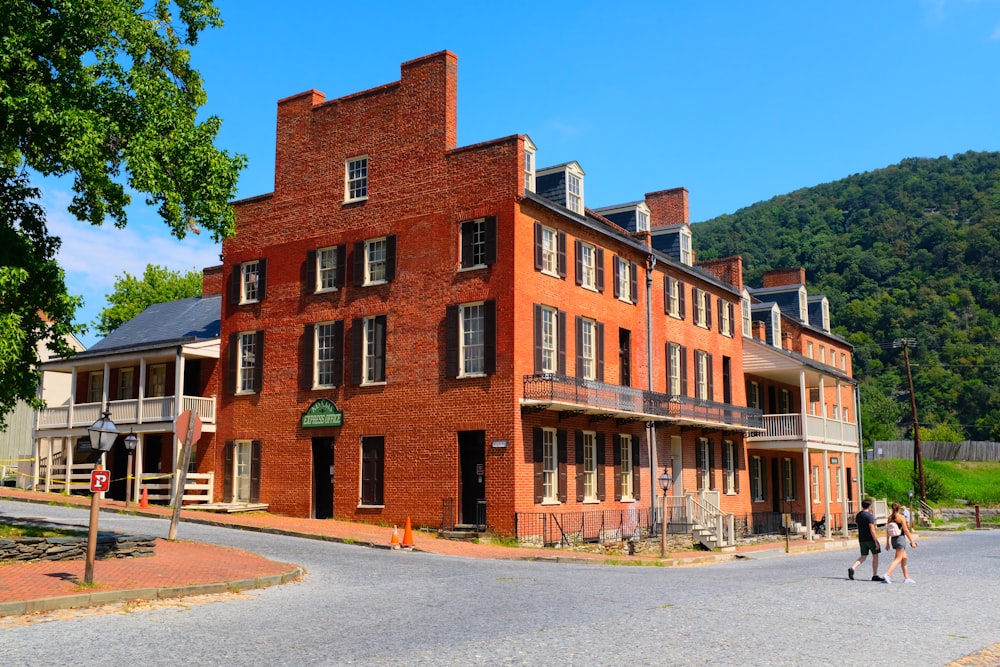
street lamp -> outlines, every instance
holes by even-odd
[[[667,511],[667,495],[672,483],[672,477],[668,469],[664,467],[664,471],[658,478],[658,482],[662,492],[662,505],[661,548],[661,558],[665,558],[667,551],[667,528],[668,524]]]
[[[117,427],[110,418],[110,410],[105,410],[100,418],[91,425],[88,429],[92,449],[98,452],[98,459],[93,470],[98,471],[103,470],[103,457],[113,446],[119,434]],[[99,499],[99,492],[94,491],[92,482],[92,496],[84,581],[88,585],[93,584],[94,566],[98,527]]]
[[[910,366],[909,349],[916,346],[917,342],[914,338],[895,339],[892,344],[892,348],[902,348],[906,367],[909,388],[911,408],[913,419],[914,451],[914,471],[918,474],[920,499],[926,503],[926,488],[919,428],[919,422],[912,375]]]
[[[132,470],[133,468],[133,457],[138,441],[138,437],[134,434],[134,430],[130,428],[130,433],[124,439],[124,444],[128,453],[126,476],[126,500],[125,505],[127,509],[130,504],[132,494],[133,482]]]

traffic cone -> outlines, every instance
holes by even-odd
[[[409,517],[406,518],[403,539],[401,547],[408,549],[412,549],[414,545],[413,537],[411,527],[411,522]]]
[[[400,541],[397,526],[394,525],[393,531],[391,539],[390,545],[392,549],[400,549]]]
[[[148,489],[145,487],[143,487],[141,496],[140,505],[141,508],[147,508],[149,504],[148,501]]]

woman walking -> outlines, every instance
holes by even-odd
[[[892,502],[892,510],[886,528],[887,537],[886,544],[886,550],[895,549],[895,557],[884,574],[884,583],[891,584],[890,574],[899,566],[903,574],[904,582],[909,584],[916,583],[909,576],[906,544],[907,540],[911,548],[916,548],[917,546],[899,502]]]

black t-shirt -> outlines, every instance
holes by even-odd
[[[858,529],[858,534],[859,542],[877,542],[877,539],[873,538],[870,526],[874,525],[876,520],[874,515],[871,511],[863,510],[856,515],[856,522]]]

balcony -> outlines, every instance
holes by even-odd
[[[178,411],[175,396],[162,396],[137,399],[110,401],[107,407],[111,414],[111,419],[118,425],[161,423],[172,423],[180,412],[187,410],[196,411],[205,424],[215,424],[215,397],[182,396]],[[38,430],[59,429],[89,426],[99,419],[104,407],[102,403],[85,403],[43,409],[39,412]]]
[[[748,439],[756,443],[771,442],[805,441],[845,446],[854,449],[858,447],[858,430],[856,424],[812,415],[805,415],[805,429],[803,429],[802,414],[780,414],[762,415],[763,431],[749,435]]]
[[[554,374],[524,375],[523,407],[569,412],[633,420],[667,422],[700,426],[741,430],[761,430],[761,412],[756,409],[681,396],[674,396]]]

